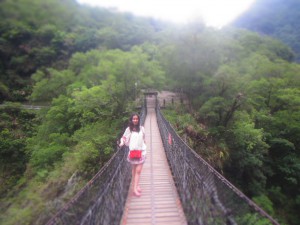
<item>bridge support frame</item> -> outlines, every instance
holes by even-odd
[[[157,95],[158,97],[158,92],[156,91],[145,91],[144,94],[145,107],[147,108],[147,100],[146,102],[147,97],[151,97],[150,98],[154,96],[155,98],[155,109],[158,103],[158,99]]]

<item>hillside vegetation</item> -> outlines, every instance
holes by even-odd
[[[300,2],[297,0],[256,0],[253,4],[251,8],[244,13],[232,23],[232,25],[240,28],[244,28],[253,31],[263,34],[271,36],[280,40],[292,48],[295,53],[295,58],[297,62],[300,62],[300,24],[296,21],[300,21]]]
[[[293,52],[280,41],[245,30],[231,29],[215,30],[198,21],[182,26],[110,11],[105,9],[82,6],[71,0],[5,0],[0,2],[1,19],[0,34],[0,86],[1,100],[4,104],[0,109],[0,198],[0,223],[5,225],[16,224],[43,224],[65,203],[101,168],[114,152],[117,138],[126,124],[128,116],[140,103],[135,100],[143,89],[168,89],[184,93],[188,100],[187,107],[174,107],[165,111],[167,117],[195,150],[214,167],[282,224],[299,224],[300,196],[300,146],[300,65],[293,62]],[[27,101],[46,106],[37,111],[24,110],[17,102]]]

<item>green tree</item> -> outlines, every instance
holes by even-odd
[[[232,127],[227,134],[227,140],[228,146],[230,150],[230,154],[229,161],[226,163],[229,170],[227,174],[231,177],[235,177],[235,179],[247,194],[256,195],[264,193],[266,182],[266,175],[264,171],[264,163],[268,150],[268,145],[265,141],[264,133],[262,129],[256,129],[254,123],[249,116],[245,113],[238,113],[237,118]]]
[[[5,103],[0,109],[0,152],[0,179],[1,181],[0,196],[8,192],[7,191],[15,185],[23,174],[26,168],[26,164],[29,160],[27,156],[25,151],[26,143],[26,138],[31,137],[34,132],[34,127],[36,123],[35,119],[35,113],[22,109],[19,104],[9,103]]]
[[[218,68],[220,61],[219,51],[217,50],[218,46],[218,37],[215,32],[207,28],[205,28],[203,24],[194,23],[196,24],[190,24],[184,31],[171,38],[172,42],[166,45],[162,51],[162,60],[173,88],[181,90],[189,96],[189,98],[194,98],[203,92],[204,84],[207,78],[213,74]]]

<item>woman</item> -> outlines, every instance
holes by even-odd
[[[145,135],[145,131],[143,126],[140,126],[140,119],[139,115],[135,113],[131,116],[129,121],[129,125],[126,129],[120,141],[120,147],[124,145],[124,144],[128,146],[129,146],[129,153],[127,157],[127,161],[131,163],[132,169],[132,177],[133,191],[133,195],[137,196],[137,197],[141,196],[141,189],[139,185],[140,173],[141,175],[142,168],[146,158],[146,152]],[[141,151],[141,156],[138,156],[134,157],[132,153],[135,150]]]

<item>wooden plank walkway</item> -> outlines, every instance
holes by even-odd
[[[129,191],[124,211],[121,222],[121,225],[138,225],[136,224],[151,225],[183,225],[187,224],[177,192],[166,157],[161,138],[157,122],[155,110],[155,97],[151,98],[147,97],[147,117],[144,125],[146,134],[147,152],[147,158],[142,171],[140,181],[140,186],[142,190],[142,196],[140,197],[133,196],[131,190]]]

